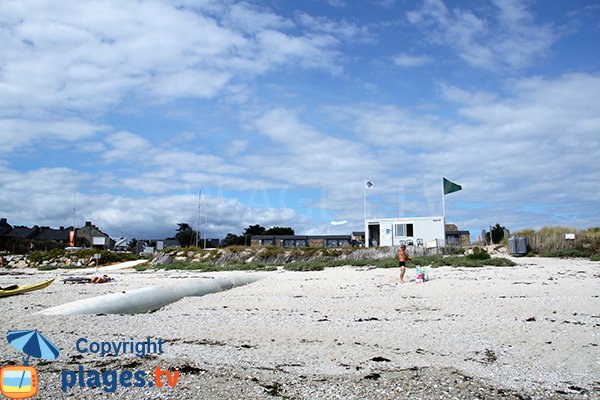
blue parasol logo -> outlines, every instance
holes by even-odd
[[[8,331],[6,337],[9,343],[16,349],[26,354],[27,358],[24,357],[24,365],[28,365],[29,359],[31,357],[52,360],[56,359],[59,355],[59,349],[41,334],[36,330],[19,330],[15,331]]]

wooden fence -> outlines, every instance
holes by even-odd
[[[574,240],[566,239],[564,234],[551,234],[541,235],[538,234],[534,235],[527,235],[528,241],[528,248],[535,253],[557,250],[580,249],[587,250],[591,253],[596,253],[600,252],[600,237],[596,237],[576,234]]]

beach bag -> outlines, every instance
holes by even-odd
[[[427,281],[428,279],[427,272],[424,268],[418,267],[416,269],[416,273],[415,282],[418,283],[422,283]]]

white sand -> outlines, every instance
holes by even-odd
[[[212,275],[180,271],[137,272],[129,270],[110,271],[118,281],[100,285],[69,285],[58,282],[44,290],[1,299],[2,311],[0,330],[37,328],[63,351],[57,362],[41,364],[42,386],[39,392],[58,393],[58,370],[77,367],[78,362],[91,369],[103,363],[116,370],[137,357],[104,358],[87,354],[80,359],[74,345],[78,337],[101,341],[158,338],[166,340],[164,355],[142,360],[141,369],[160,364],[194,369],[181,377],[176,393],[182,398],[222,398],[223,393],[237,393],[237,398],[271,398],[267,390],[295,398],[349,398],[392,398],[421,393],[417,398],[466,398],[478,388],[464,388],[463,380],[491,387],[484,398],[503,397],[504,389],[536,398],[600,398],[600,263],[576,259],[520,258],[518,267],[450,268],[430,269],[430,282],[395,284],[398,269],[334,268],[319,272],[279,272],[257,283],[208,296],[183,299],[149,315],[33,316],[36,311],[80,298],[151,285],[173,279]],[[32,283],[55,275],[70,276],[74,271],[26,271],[25,275],[0,276],[0,285]],[[427,375],[429,390],[410,389],[406,371],[416,368],[444,374]],[[165,390],[119,389],[122,398],[167,398]],[[17,362],[20,355],[5,342],[0,348],[1,365]],[[382,377],[378,380],[362,379],[375,371]],[[78,399],[91,390],[72,389]],[[407,278],[414,278],[414,270],[408,270]],[[432,388],[437,381],[445,388]]]

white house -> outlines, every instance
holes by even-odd
[[[367,247],[388,246],[398,246],[402,244],[418,246],[423,246],[427,248],[442,247],[445,245],[445,226],[443,217],[417,217],[413,218],[389,218],[369,219],[365,220],[365,244]]]

